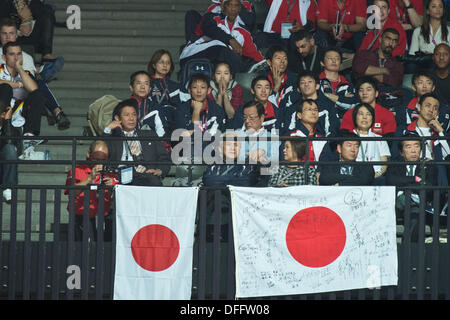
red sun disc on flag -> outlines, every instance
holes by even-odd
[[[346,239],[346,231],[344,223],[337,213],[325,207],[311,207],[299,211],[293,217],[289,223],[286,233],[286,242],[288,250],[293,258],[302,265],[314,268],[323,267],[331,263],[339,257],[345,247]]]
[[[131,248],[133,257],[138,265],[144,269],[150,271],[161,271],[170,267],[177,259],[180,249],[178,238],[174,232],[166,226],[155,224],[151,225],[148,225],[140,229],[134,236],[131,243]]]

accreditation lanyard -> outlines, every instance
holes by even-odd
[[[316,46],[313,56],[309,69],[311,71],[313,70],[313,66],[314,66],[316,58],[318,48]],[[305,70],[307,70],[306,64],[304,60],[302,60],[303,68]]]
[[[292,9],[298,0],[294,0],[291,2],[290,0],[286,0],[286,1],[288,8],[287,15],[287,19],[286,17],[287,22],[290,22],[290,13]]]

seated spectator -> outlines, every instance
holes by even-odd
[[[185,34],[186,42],[193,41],[195,34],[196,30],[200,28],[202,20],[202,15],[195,10],[188,10],[185,15]],[[255,26],[256,18],[256,13],[252,3],[249,1],[242,0],[241,3],[242,7],[239,16],[245,24],[246,29],[250,32],[252,32]],[[223,0],[211,0],[212,4],[206,10],[205,14],[210,13],[218,14],[222,13]]]
[[[7,63],[0,65],[0,84],[5,83],[9,85],[13,88],[13,98],[16,100],[23,100],[24,103],[20,109],[21,114],[25,120],[23,127],[24,136],[32,137],[33,136],[39,136],[41,124],[41,115],[44,109],[44,98],[39,90],[36,83],[27,71],[23,70],[23,59],[21,47],[17,42],[10,42],[2,47],[3,53],[2,59]],[[43,141],[31,138],[24,141],[24,150],[25,150]]]
[[[447,105],[450,105],[450,77],[449,73],[450,69],[450,49],[449,45],[443,44],[439,44],[436,48],[434,52],[433,59],[435,67],[433,71],[434,76],[436,83],[436,93],[440,101]]]
[[[166,136],[170,134],[169,127],[169,122],[167,114],[164,108],[151,99],[150,92],[150,75],[145,71],[137,71],[130,75],[130,82],[129,87],[132,93],[130,97],[137,100],[139,106],[138,111],[138,126],[142,129],[151,129],[160,137]]]
[[[365,103],[361,103],[354,108],[353,115],[354,133],[360,137],[380,137],[382,136],[372,132],[372,127],[375,117],[375,111],[371,106]],[[371,162],[388,161],[390,154],[389,144],[385,141],[375,141],[361,140],[358,155],[356,161]],[[385,183],[384,175],[387,169],[387,165],[375,165],[373,166],[375,174],[374,179],[374,184],[379,185],[384,185]]]
[[[428,186],[437,186],[437,172],[436,167],[427,161],[424,165],[416,164],[409,164],[389,165],[386,175],[386,185],[400,187],[419,187],[423,185]],[[421,144],[419,137],[416,133],[411,132],[401,136],[410,139],[398,141],[398,151],[400,155],[398,162],[417,162],[421,160]],[[418,230],[417,226],[419,205],[421,200],[419,194],[413,191],[411,194],[411,199],[408,199],[413,214],[410,218],[410,232],[412,239],[417,240],[418,236]],[[404,191],[398,191],[396,198],[396,210],[399,218],[404,218],[404,213],[406,202]],[[426,209],[430,208],[430,203],[434,194],[432,189],[426,190]],[[430,216],[426,214],[427,223],[431,226],[430,220]]]
[[[225,62],[219,62],[215,67],[214,75],[214,79],[210,82],[212,90],[208,97],[215,100],[218,105],[224,108],[226,114],[228,119],[232,119],[235,115],[235,111],[244,104],[242,98],[242,88],[233,78],[233,74],[231,69],[229,65]]]
[[[266,54],[266,62],[269,68],[267,71],[260,72],[260,75],[266,76],[269,80],[272,86],[273,93],[275,96],[276,105],[280,105],[282,101],[290,92],[295,90],[297,80],[296,74],[291,72],[287,70],[288,64],[287,52],[284,48],[277,46],[272,46]]]
[[[405,55],[407,43],[407,38],[406,33],[402,26],[398,21],[399,20],[393,18],[389,15],[390,11],[390,7],[389,0],[376,0],[372,3],[380,9],[380,15],[379,28],[375,27],[367,32],[363,39],[361,46],[358,50],[363,50],[376,51],[379,47],[381,43],[381,36],[385,30],[390,29],[394,29],[398,31],[399,36],[398,41],[398,45],[393,49],[392,53],[392,57],[401,56]]]
[[[268,131],[270,131],[273,129],[279,129],[282,123],[280,108],[276,104],[275,97],[272,93],[272,88],[271,83],[266,76],[261,75],[256,77],[252,80],[251,87],[251,92],[253,96],[253,102],[248,103],[252,103],[256,102],[261,104],[264,108],[264,119],[262,125],[262,127]],[[244,105],[237,110],[234,117],[228,126],[234,129],[244,129],[245,125],[244,124],[243,111]]]
[[[418,102],[423,95],[427,93],[435,92],[436,83],[435,79],[432,74],[427,71],[420,71],[412,76],[412,88],[415,93],[415,97],[411,99],[407,105],[398,105],[395,114],[396,122],[399,127],[408,125],[414,120],[418,118],[419,111],[417,110]],[[442,125],[446,132],[449,126],[450,115],[450,111],[448,106],[443,104],[440,99],[439,117],[438,120]]]
[[[188,89],[191,99],[178,105],[177,106],[174,114],[175,124],[174,129],[185,129],[189,134],[193,134],[194,130],[194,127],[199,128],[203,132],[209,132],[213,137],[217,132],[217,130],[223,132],[225,128],[226,114],[223,107],[219,106],[215,101],[208,98],[208,94],[211,92],[210,81],[208,77],[202,74],[194,74],[191,78],[188,85]]]
[[[23,45],[32,45],[35,51],[36,52],[42,54],[42,62],[53,61],[57,58],[52,55],[53,39],[53,33],[55,21],[55,13],[53,7],[38,0],[20,0],[16,1],[12,0],[5,0],[0,2],[0,20],[7,17],[16,19],[19,32],[19,39]]]
[[[295,47],[289,48],[288,53],[288,70],[294,73],[299,73],[308,70],[313,72],[318,75],[324,70],[320,62],[322,61],[325,50],[324,48],[317,45],[311,32],[304,30],[300,30],[300,31],[293,33],[291,37],[291,40]]]
[[[256,167],[252,165],[247,165],[236,163],[240,153],[242,141],[236,140],[237,134],[228,132],[222,135],[219,148],[219,159],[222,162],[208,166],[204,172],[202,181],[205,186],[225,186],[229,185],[238,186],[244,186],[249,187],[257,185],[259,177],[258,176],[259,174]]]
[[[239,137],[248,137],[249,139],[243,143],[239,156],[239,161],[244,161],[249,160],[251,164],[261,164],[265,165],[278,160],[279,156],[279,141],[270,141],[266,139],[273,136],[270,131],[269,131],[263,127],[264,117],[265,112],[264,107],[261,103],[255,102],[249,102],[243,106],[242,110],[244,122],[244,129],[236,131]],[[267,181],[263,183],[262,184],[267,183]]]
[[[279,46],[289,49],[289,39],[292,33],[294,33],[300,30],[306,30],[310,31],[315,30],[317,5],[315,1],[294,1],[272,0],[265,0],[269,9],[264,25],[263,32],[258,33],[255,37],[255,42],[260,49],[275,46]]]
[[[7,84],[0,84],[0,137],[18,137],[22,135],[20,128],[14,127],[12,121],[13,108],[9,105],[13,95],[12,88]],[[0,160],[17,160],[19,155],[22,153],[22,144],[21,140],[0,139]],[[0,181],[3,186],[10,185],[18,185],[18,163],[3,163],[0,165],[1,179]],[[7,204],[11,204],[11,188],[3,188],[3,198]]]
[[[182,70],[186,62],[191,59],[198,58],[205,58],[209,59],[214,63],[221,61],[226,61],[234,72],[247,72],[253,64],[263,61],[263,57],[257,48],[249,31],[245,28],[245,24],[239,16],[241,9],[241,0],[224,0],[222,6],[223,12],[219,14],[209,13],[204,16],[203,20],[197,40],[186,45],[180,55],[180,69]]]
[[[374,178],[374,173],[373,166],[361,165],[355,165],[357,156],[359,152],[359,148],[360,144],[358,140],[351,140],[358,136],[353,133],[347,133],[342,136],[343,139],[338,141],[336,150],[338,155],[333,160],[341,162],[337,165],[326,165],[324,164],[319,166],[320,175],[319,176],[319,185],[353,186],[358,186],[371,185]]]
[[[360,48],[363,37],[366,30],[366,2],[358,0],[348,0],[343,2],[338,0],[321,0],[318,5],[317,22],[317,29],[318,35],[324,43],[326,43],[325,47],[335,46],[342,47],[354,52]]]
[[[376,99],[378,95],[377,85],[374,79],[370,77],[366,77],[359,79],[357,86],[358,94],[361,102],[369,105],[374,111],[374,115],[373,124],[370,130],[374,133],[383,136],[393,135],[397,128],[397,126],[394,115],[391,111],[376,103]],[[347,111],[343,116],[340,129],[352,132],[356,129],[355,128],[353,120],[355,110],[354,108]]]
[[[429,59],[425,59],[419,64],[423,68],[431,68],[432,64],[432,60],[431,58],[437,45],[441,43],[450,44],[450,27],[447,26],[447,20],[444,1],[442,0],[427,0],[425,3],[425,13],[423,19],[423,24],[420,26],[415,28],[413,33],[409,50],[409,55],[417,55],[419,51],[429,57]]]
[[[294,130],[290,132],[290,136],[311,137],[324,137],[325,135],[324,130],[318,121],[319,117],[319,107],[315,101],[305,99],[307,100],[303,100],[297,104],[297,112],[296,114],[297,118],[296,125]],[[319,161],[321,155],[324,147],[327,143],[327,141],[309,141],[308,149],[308,157],[309,161]],[[300,159],[303,161],[306,159],[302,158]]]
[[[337,114],[340,120],[347,110],[352,108],[359,102],[357,95],[354,94],[354,86],[342,75],[339,72],[342,61],[342,53],[336,48],[328,48],[325,52],[321,64],[324,68],[324,70],[319,76],[321,90],[328,99],[335,104]]]
[[[150,95],[151,99],[164,108],[169,108],[170,112],[173,112],[173,105],[179,101],[175,99],[181,86],[175,81],[171,80],[171,76],[174,70],[174,64],[170,52],[164,49],[161,49],[154,52],[148,64],[147,69],[150,76]]]
[[[409,39],[414,29],[421,26],[423,21],[424,7],[423,0],[390,0],[390,12],[389,14],[390,18],[395,19],[399,22],[407,33]]]
[[[297,88],[287,100],[293,104],[280,106],[280,108],[283,112],[283,123],[281,135],[288,135],[294,130],[297,117],[296,105],[303,100],[311,100],[315,101],[319,109],[319,118],[318,122],[323,129],[325,136],[335,135],[339,128],[339,120],[336,113],[336,109],[333,102],[325,96],[323,92],[321,91],[318,77],[311,71],[307,70],[299,73]]]
[[[42,79],[44,72],[47,78],[53,75],[49,70],[53,69],[54,73],[56,70],[54,65],[59,63],[57,62],[46,62],[40,69],[35,66],[33,57],[24,51],[22,49],[23,63],[23,67],[25,71],[29,72],[36,82],[39,88],[39,91],[44,95],[45,101],[45,105],[52,115],[48,117],[49,121],[49,125],[57,124],[57,128],[60,130],[64,130],[70,128],[70,121],[63,111],[51,90],[49,88],[45,80]],[[18,38],[18,31],[13,19],[5,18],[0,23],[0,35],[1,45],[3,46],[10,42],[16,42]],[[5,64],[5,62],[2,58],[0,63]],[[44,66],[46,70],[42,70]]]
[[[317,185],[317,178],[315,169],[310,166],[306,167],[300,164],[288,164],[279,166],[277,172],[271,176],[269,181],[268,186],[273,187],[284,187],[302,185]],[[304,141],[294,140],[289,140],[285,142],[283,152],[285,161],[292,162],[298,162],[305,157],[305,152],[306,144]]]
[[[445,132],[438,118],[440,104],[435,94],[431,93],[425,93],[420,99],[417,107],[418,115],[417,119],[412,121],[409,125],[399,127],[396,132],[396,136],[402,136],[413,131],[421,137],[445,137]],[[446,140],[435,140],[431,139],[425,141],[425,158],[429,160],[443,161],[450,153],[450,148]],[[448,185],[446,170],[443,166],[438,165],[438,184],[444,186]],[[393,157],[398,157],[398,149],[397,147],[398,141],[394,141],[391,150]]]
[[[77,186],[100,185],[113,186],[119,183],[118,177],[116,173],[107,172],[104,164],[82,164],[75,167],[75,173],[70,169],[67,175],[66,186]],[[74,189],[74,196],[75,230],[74,229],[75,241],[81,241],[83,236],[83,219],[85,198],[85,191],[78,189]],[[104,188],[103,208],[104,220],[104,240],[108,241],[112,241],[112,209],[111,205],[113,201],[112,196],[113,190]],[[92,238],[91,239],[97,240],[97,223],[96,218],[99,208],[99,202],[102,202],[98,197],[98,193],[97,189],[90,189],[89,204],[89,225],[87,227]],[[86,156],[87,161],[106,161],[108,158],[108,145],[102,140],[92,141],[87,151]],[[63,194],[69,195],[70,191],[66,189]],[[71,205],[69,200],[67,207],[68,212]]]
[[[163,144],[159,141],[149,140],[140,140],[136,139],[130,140],[108,140],[109,161],[129,161],[130,165],[121,164],[117,166],[121,171],[121,184],[127,184],[145,186],[162,186],[162,181],[170,169],[170,165],[151,165],[135,164],[140,161],[155,162],[165,162],[169,163],[170,159]],[[119,103],[115,108],[113,112],[113,121],[104,128],[104,136],[120,137],[143,138],[154,138],[158,136],[152,130],[142,130],[138,129],[138,121],[137,117],[139,106],[136,99],[130,98]],[[124,181],[124,175],[128,177]]]
[[[352,77],[355,81],[363,76],[370,76],[376,79],[382,86],[395,87],[399,87],[402,85],[404,69],[403,65],[391,56],[398,44],[399,34],[397,30],[392,28],[384,30],[384,31],[380,39],[380,45],[377,50],[373,51],[365,50],[359,50],[355,55],[352,65]]]

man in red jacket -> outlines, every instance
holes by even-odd
[[[389,15],[390,11],[390,6],[388,0],[375,0],[374,3],[380,10],[379,25],[380,29],[376,24],[374,29],[369,30],[363,39],[361,46],[358,50],[366,50],[375,51],[379,48],[381,41],[381,35],[386,30],[390,28],[396,29],[399,33],[398,45],[395,48],[392,53],[392,57],[398,56],[402,56],[405,54],[407,42],[407,38],[406,33],[401,24],[395,19],[394,19]]]

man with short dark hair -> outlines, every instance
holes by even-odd
[[[281,135],[287,135],[294,130],[297,117],[296,114],[296,105],[303,100],[310,100],[315,101],[319,109],[319,115],[318,124],[324,129],[323,134],[326,136],[334,135],[339,128],[339,121],[334,104],[330,99],[328,99],[320,89],[320,85],[318,77],[311,71],[307,70],[300,73],[298,79],[297,89],[287,100],[285,105],[280,106],[280,108],[283,112],[283,123]]]
[[[21,129],[13,126],[12,122],[13,108],[9,105],[13,94],[10,86],[6,84],[0,84],[0,136],[5,137],[21,137]],[[13,139],[0,139],[0,160],[17,160],[19,155],[22,153],[22,144],[21,140]],[[0,166],[1,177],[0,182],[3,185],[18,185],[18,163],[2,163]],[[11,202],[11,188],[7,188],[3,190],[3,197],[7,204]]]
[[[296,32],[291,35],[291,42],[296,46],[293,48],[289,48],[288,53],[288,62],[289,60],[288,68],[291,72],[298,73],[308,70],[313,72],[318,75],[322,72],[323,68],[320,62],[322,61],[325,49],[317,45],[313,36],[309,31],[305,30],[301,30]]]
[[[319,165],[320,174],[319,179],[319,184],[322,185],[351,186],[358,186],[371,185],[373,181],[375,173],[372,165],[355,165],[357,156],[359,151],[360,141],[356,140],[357,134],[349,133],[342,137],[343,139],[338,141],[337,147],[336,149],[337,153],[332,160],[341,162],[337,165]],[[357,162],[360,164],[364,162]]]
[[[126,165],[119,165],[118,168],[128,173],[132,172],[130,179],[124,182],[122,178],[122,183],[126,184],[152,186],[162,186],[162,180],[168,172],[170,168],[169,163],[170,159],[164,146],[161,141],[153,140],[141,140],[137,139],[129,140],[108,140],[109,160],[116,161],[129,161],[131,165],[124,169],[122,168]],[[145,138],[154,138],[158,137],[155,132],[148,130],[141,130],[137,128],[137,115],[139,106],[136,99],[130,98],[119,103],[113,111],[113,121],[103,130],[106,136],[120,137]],[[167,162],[169,165],[153,165],[135,164],[140,161],[157,162]]]
[[[260,73],[268,78],[272,86],[273,93],[275,96],[276,105],[280,105],[283,99],[291,92],[295,89],[296,81],[296,74],[291,72],[287,69],[288,67],[288,61],[287,50],[279,46],[273,46],[267,51],[266,56],[266,62],[269,68],[268,70]]]
[[[400,105],[396,106],[395,115],[397,124],[399,127],[409,125],[414,120],[418,118],[418,103],[420,99],[424,94],[434,92],[438,96],[440,103],[438,121],[442,124],[444,131],[448,131],[450,120],[450,111],[448,105],[445,105],[437,94],[435,89],[436,87],[436,78],[428,71],[419,71],[412,76],[412,88],[415,93],[415,97],[410,100],[408,104]]]
[[[153,101],[149,95],[150,89],[150,75],[145,71],[137,71],[130,75],[130,82],[129,86],[131,93],[132,91],[131,98],[137,99],[139,106],[138,113],[138,117],[141,129],[150,129],[156,132],[159,137],[169,135],[169,127],[168,118],[171,119],[172,110],[166,110],[166,113],[163,112],[163,107]]]
[[[437,45],[434,51],[433,58],[435,68],[434,68],[433,72],[435,76],[436,84],[436,93],[442,103],[450,106],[450,48],[448,44],[442,43]]]
[[[375,115],[371,129],[371,131],[382,136],[391,135],[395,133],[397,126],[394,115],[392,112],[377,103],[376,99],[378,96],[379,92],[377,88],[376,81],[370,77],[359,78],[356,88],[361,102],[366,103],[374,109]],[[343,116],[340,129],[346,130],[352,132],[355,128],[353,120],[353,115],[354,109],[350,109]]]
[[[33,77],[45,99],[45,105],[51,113],[48,118],[50,126],[56,123],[59,130],[64,130],[70,128],[70,121],[63,111],[51,90],[49,88],[46,82],[53,74],[59,71],[63,64],[63,58],[58,56],[57,61],[47,62],[39,68],[36,68],[33,57],[24,51],[22,49],[23,61],[23,69],[28,72]],[[0,21],[0,35],[1,45],[3,46],[10,42],[16,42],[18,39],[18,31],[14,20],[8,18]],[[0,63],[6,63],[2,58]]]
[[[418,113],[418,117],[408,125],[397,128],[395,136],[402,136],[408,133],[413,132],[422,137],[445,137],[444,129],[438,119],[440,103],[437,97],[434,93],[425,93],[420,99],[417,107]],[[430,139],[425,141],[425,153],[424,158],[429,160],[442,161],[448,156],[450,155],[450,148],[446,139]],[[437,165],[438,171],[438,185],[448,186],[446,168],[441,165]],[[391,151],[393,158],[398,157],[398,141],[394,141],[392,147]]]
[[[398,45],[394,49],[392,53],[393,57],[399,56],[403,56],[405,54],[407,42],[407,38],[406,33],[401,24],[395,19],[389,16],[390,11],[390,7],[389,0],[376,0],[372,3],[379,8],[380,18],[379,20],[380,28],[376,28],[377,21],[375,21],[375,27],[367,32],[363,39],[361,46],[358,50],[364,50],[375,51],[379,48],[381,41],[381,36],[385,30],[392,28],[399,32],[399,36]]]
[[[398,45],[399,37],[399,33],[396,29],[391,28],[384,30],[380,38],[380,46],[376,51],[366,50],[359,50],[355,55],[352,65],[352,77],[354,81],[363,76],[370,76],[376,79],[381,84],[385,86],[398,87],[402,85],[404,69],[403,64],[392,58],[392,53]]]
[[[296,104],[297,108],[296,116],[297,118],[295,129],[290,132],[290,136],[309,137],[313,137],[318,138],[326,136],[324,130],[319,122],[319,107],[316,101],[308,99],[305,99]],[[319,161],[322,151],[324,147],[327,143],[327,141],[309,141],[309,149],[308,156],[309,161]]]
[[[222,7],[222,12],[218,14],[210,13],[205,14],[196,41],[189,42],[184,48],[180,55],[180,63],[181,69],[190,60],[196,58],[206,58],[213,62],[226,61],[234,72],[247,72],[251,66],[263,60],[263,57],[254,43],[251,34],[246,28],[245,24],[239,16],[241,9],[241,0],[224,0],[221,5]]]
[[[23,59],[21,47],[17,42],[10,42],[2,47],[3,53],[2,58],[6,63],[0,66],[0,83],[4,83],[10,85],[13,89],[13,99],[24,101],[19,107],[20,111],[14,111],[17,115],[21,114],[25,120],[24,125],[22,122],[24,136],[38,136],[40,133],[41,121],[41,117],[44,107],[44,98],[40,92],[36,83],[27,71],[23,70]],[[41,142],[32,138],[24,141],[24,150]]]

